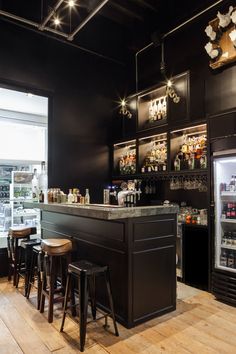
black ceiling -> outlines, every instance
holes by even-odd
[[[110,0],[99,11],[81,30],[73,39],[72,43],[103,54],[121,61],[124,61],[128,54],[132,54],[147,44],[151,42],[152,34],[156,32],[164,33],[211,5],[217,2],[216,0],[128,0]],[[13,14],[40,24],[59,0],[0,0],[0,10]],[[77,0],[76,10],[69,11],[67,1],[64,1],[57,11],[57,15],[62,19],[63,23],[61,26],[56,28],[62,32],[68,34],[80,24],[98,5],[102,3],[102,0]],[[52,29],[56,27],[51,19],[46,25]],[[58,35],[43,31],[49,35],[59,37]],[[9,19],[15,23],[21,23],[14,19]],[[0,15],[0,18],[5,19],[7,17]],[[26,27],[31,28],[32,26],[25,24]],[[66,38],[60,37],[67,42]],[[32,27],[37,31],[37,27]]]

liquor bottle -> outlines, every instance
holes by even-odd
[[[233,250],[229,250],[227,260],[227,266],[230,268],[235,268],[235,258]]]
[[[163,118],[162,115],[162,104],[160,99],[159,99],[157,107],[157,120],[161,120]]]
[[[154,119],[154,106],[153,101],[151,101],[149,107],[149,117],[148,115],[149,122],[152,122]]]
[[[176,171],[180,171],[180,162],[179,155],[177,155],[174,161],[174,170]]]
[[[231,215],[231,203],[229,203],[227,204],[226,217],[228,219],[230,219]]]
[[[225,233],[223,234],[221,243],[222,245],[226,245],[227,243],[228,233],[227,232],[223,232]]]
[[[188,165],[190,170],[193,170],[195,167],[195,156],[193,152],[192,154],[191,152],[190,157],[188,161]]]
[[[52,203],[53,201],[53,190],[50,188],[48,191],[48,203]]]
[[[68,203],[71,204],[74,202],[74,197],[72,193],[72,189],[69,189],[68,199]]]
[[[41,164],[41,172],[38,179],[38,187],[40,191],[41,189],[46,197],[47,194],[47,177],[45,161],[42,161]]]
[[[163,98],[162,107],[162,118],[165,119],[167,114],[167,108],[166,97]]]
[[[236,207],[235,203],[232,203],[231,212],[230,218],[233,219],[235,219],[236,217],[236,209],[235,205]]]
[[[80,203],[81,196],[80,191],[81,190],[77,189],[77,203]]]
[[[85,204],[90,204],[90,200],[89,189],[86,189],[85,198]]]
[[[235,190],[235,177],[236,176],[232,175],[229,186],[230,190],[230,192],[234,192]]]
[[[39,194],[39,202],[42,203],[44,202],[44,194],[42,190],[41,190]]]
[[[232,244],[232,239],[233,241],[232,236],[232,232],[227,232],[226,244],[231,246]]]
[[[34,202],[38,202],[39,200],[39,188],[38,188],[39,186],[37,173],[37,169],[34,169],[34,173],[32,181],[32,199]]]
[[[224,204],[223,206],[221,218],[224,219],[226,218],[227,208],[227,204]]]
[[[228,264],[227,259],[227,253],[225,249],[223,249],[221,250],[220,261],[220,265],[224,267],[227,267],[227,262]]]
[[[207,154],[205,149],[204,149],[201,157],[200,158],[200,168],[203,169],[207,168]]]
[[[158,108],[157,101],[154,101],[153,109],[154,111],[153,120],[156,121],[157,120],[158,112]]]

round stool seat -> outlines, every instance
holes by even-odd
[[[22,238],[27,237],[31,235],[36,233],[36,228],[34,227],[17,226],[15,227],[10,227],[9,230],[9,236],[11,236],[13,238]]]
[[[53,239],[46,239],[42,240],[41,246],[43,252],[47,252],[47,254],[52,256],[56,255],[59,256],[67,253],[71,251],[72,251],[72,243],[70,240],[66,239],[55,239],[51,238]]]

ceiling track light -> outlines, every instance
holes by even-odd
[[[160,69],[161,73],[167,81],[166,82],[166,95],[170,97],[173,101],[174,103],[178,103],[180,102],[180,98],[175,91],[174,87],[173,86],[173,81],[167,78],[166,73],[166,66],[164,56],[164,43],[162,40],[161,47],[161,58]]]
[[[55,26],[59,26],[61,22],[59,18],[60,17],[56,17],[55,16],[54,21]]]

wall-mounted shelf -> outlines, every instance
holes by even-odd
[[[168,99],[166,95],[166,86],[162,86],[142,95],[138,96],[138,130],[143,130],[161,125],[167,123]]]
[[[136,173],[136,140],[134,139],[135,140],[131,140],[119,143],[113,145],[113,174],[119,176],[132,175]]]
[[[141,138],[138,140],[139,152],[139,166],[138,171],[142,173],[142,174],[147,173],[159,172],[163,172],[167,171],[167,133],[162,133],[164,134],[155,135],[147,137]]]
[[[207,129],[206,124],[203,124],[195,126],[186,128],[173,131],[170,134],[170,149],[171,171],[179,172],[185,171],[206,170],[207,166]]]

